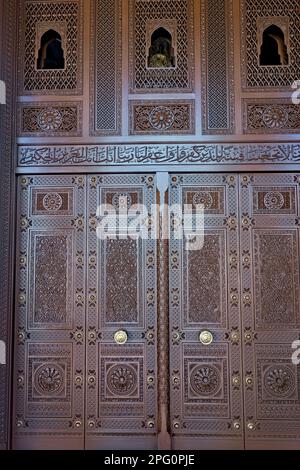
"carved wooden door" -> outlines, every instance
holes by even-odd
[[[89,219],[88,242],[88,299],[87,322],[87,377],[86,400],[86,448],[91,449],[150,449],[156,447],[157,413],[157,379],[156,360],[157,342],[156,313],[157,309],[156,246],[156,239],[143,239],[134,235],[133,221],[137,211],[129,213],[128,222],[131,227],[126,234],[126,218],[121,213],[133,210],[134,205],[139,204],[146,206],[146,213],[141,209],[141,226],[145,236],[153,228],[151,222],[151,206],[156,203],[155,177],[151,175],[106,175],[88,177],[88,205]],[[104,204],[110,205],[120,217],[118,239],[97,237],[96,226],[102,220],[100,210],[96,219],[97,207]],[[106,219],[109,225],[113,214]],[[112,224],[107,230],[114,229]]]
[[[243,324],[243,349],[245,382],[245,412],[246,448],[300,449],[300,366],[292,363],[292,343],[300,338],[300,282],[299,278],[300,262],[299,252],[300,244],[300,175],[286,174],[255,174],[240,176],[241,194],[241,231],[242,312]]]
[[[170,184],[170,204],[191,204],[194,212],[198,204],[204,205],[205,226],[204,246],[200,251],[186,251],[185,240],[176,240],[174,234],[174,221],[171,225],[170,260],[170,362],[171,384],[171,427],[173,439],[173,448],[186,449],[197,449],[220,448],[242,449],[244,445],[243,425],[242,373],[241,354],[239,297],[239,268],[238,264],[239,246],[238,217],[238,175],[171,175]]]
[[[84,385],[85,365],[84,342],[85,318],[85,281],[84,277],[85,261],[85,177],[81,176],[21,176],[18,182],[19,203],[18,207],[17,268],[16,290],[15,349],[15,365],[13,409],[13,447],[25,449],[62,448],[84,448]]]

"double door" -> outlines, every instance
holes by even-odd
[[[293,359],[293,342],[299,339],[299,282],[300,176],[295,174],[131,174],[127,175],[21,176],[19,180],[18,233],[16,279],[15,360],[13,403],[13,448],[157,449],[170,447],[174,449],[221,448],[233,449],[254,448],[300,448],[300,368]],[[188,249],[187,238],[178,236],[180,223],[184,234],[186,226],[177,213],[189,206],[192,216],[200,206],[204,211],[204,235],[200,249]],[[160,210],[155,204],[169,201],[170,210]],[[118,226],[117,237],[112,233],[115,219]]]

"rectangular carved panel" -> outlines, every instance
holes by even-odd
[[[19,116],[18,135],[23,136],[80,136],[82,132],[82,103],[68,103],[44,102],[42,103],[28,103],[19,105]]]
[[[29,277],[30,293],[29,310],[28,314],[30,328],[64,328],[71,323],[70,313],[72,312],[72,270],[71,261],[73,257],[73,246],[74,242],[71,230],[67,235],[66,232],[49,231],[45,232],[39,231],[31,231],[30,244],[30,258]]]
[[[132,93],[143,92],[161,92],[161,90],[174,92],[178,91],[185,92],[193,91],[194,81],[193,48],[194,44],[193,33],[193,0],[130,0],[130,61],[129,65],[130,69],[130,90]],[[151,46],[151,42],[152,34],[160,28],[164,28],[172,37],[172,47],[175,57],[173,66],[162,66],[155,67],[149,63],[149,53]]]
[[[121,323],[138,323],[139,319],[139,313],[142,308],[142,299],[141,295],[142,289],[142,278],[141,267],[142,257],[141,244],[134,240],[129,238],[122,240],[109,240],[102,242],[101,257],[101,265],[103,265],[103,276],[101,280],[101,293],[104,310],[104,323],[108,324]]]
[[[35,448],[83,448],[84,411],[84,396],[85,356],[84,352],[85,290],[84,270],[85,266],[85,178],[81,176],[57,176],[20,176],[18,183],[18,216],[16,297],[15,342],[15,355],[13,437],[13,446],[18,449]]]
[[[46,94],[71,94],[76,95],[82,93],[82,24],[83,20],[81,0],[67,1],[57,1],[45,0],[41,2],[31,1],[20,2],[20,14],[19,23],[20,27],[19,44],[19,59],[20,63],[19,70],[19,91],[21,95]],[[65,66],[61,69],[38,69],[37,64],[41,46],[41,40],[43,35],[50,30],[54,30],[61,38],[61,46],[63,50]]]
[[[299,367],[292,362],[292,343],[299,339],[300,325],[300,285],[299,226],[300,176],[296,174],[273,174],[246,174],[240,177],[241,187],[240,192],[241,222],[240,239],[242,264],[241,273],[243,337],[244,344],[243,355],[245,378],[245,411],[246,449],[299,449],[300,429],[300,404],[299,400],[300,380]]]
[[[121,18],[122,0],[92,0],[92,5],[91,20],[92,24],[91,43],[91,92],[91,134],[96,135],[115,135],[121,133],[121,121],[122,53],[122,23]]]
[[[157,241],[149,236],[145,239],[138,236],[132,225],[127,233],[127,215],[129,224],[133,223],[137,215],[133,205],[144,204],[146,209],[145,218],[151,215],[151,205],[156,202],[155,175],[128,175],[89,176],[88,209],[90,215],[88,237],[88,292],[89,304],[87,322],[87,422],[86,445],[88,449],[107,448],[113,434],[116,448],[154,448],[156,444],[157,420],[157,388],[158,384],[157,365],[157,304],[156,251]],[[104,220],[107,225],[107,234],[111,236],[98,239],[100,225]],[[105,220],[100,214],[102,204],[109,205],[110,212]],[[113,232],[112,222],[114,215],[118,215],[117,232]],[[143,234],[149,235],[147,227]]]
[[[234,103],[233,62],[233,23],[232,0],[201,0],[201,54],[202,76],[202,130],[203,134],[227,134],[233,132],[234,118]]]
[[[254,238],[255,267],[256,321],[257,328],[267,327],[272,324],[272,328],[278,328],[283,329],[296,327],[300,319],[298,290],[299,284],[299,256],[298,247],[297,230],[274,230],[270,231],[266,230],[254,230],[253,234]]]
[[[262,3],[260,0],[242,0],[241,4],[242,26],[242,84],[245,89],[260,90],[271,89],[282,90],[289,89],[294,81],[299,80],[300,70],[300,39],[299,30],[300,18],[299,5],[297,0],[267,0]],[[282,58],[282,65],[260,65],[260,56],[263,44],[265,30],[273,25],[280,29],[284,39],[284,44],[279,45],[278,50],[282,55],[286,51],[288,57]],[[283,42],[282,38],[279,39]]]
[[[284,214],[297,215],[296,204],[297,195],[295,187],[281,186],[258,187],[254,186],[253,189],[253,214],[270,214],[268,215],[276,214]]]
[[[202,249],[198,251],[189,251],[185,250],[183,254],[183,261],[185,277],[184,299],[185,321],[187,327],[191,327],[194,323],[217,324],[222,324],[226,327],[226,297],[225,274],[225,235],[224,230],[219,232],[210,230],[206,230],[204,245]]]
[[[151,102],[145,101],[132,101],[130,104],[130,132],[132,135],[147,134],[194,134],[194,124],[195,120],[194,113],[194,101],[155,101],[151,100]]]
[[[200,250],[186,250],[186,240],[177,239],[171,222],[169,313],[170,325],[171,425],[174,448],[183,449],[230,448],[243,449],[243,416],[239,297],[238,264],[239,249],[238,226],[238,196],[236,175],[208,175],[174,174],[170,176],[170,194],[169,201],[171,205],[189,204],[195,214],[196,206],[201,204],[204,209],[204,244]],[[208,337],[212,344],[200,344]]]
[[[28,405],[27,413],[28,417],[33,418],[50,417],[48,418],[65,417],[71,417],[72,395],[73,388],[71,382],[71,374],[72,344],[33,343],[28,345],[26,374],[28,374]]]
[[[244,117],[244,134],[259,134],[296,133],[300,133],[300,113],[299,106],[295,104],[292,104],[291,99],[273,99],[269,100],[265,99],[243,99]]]

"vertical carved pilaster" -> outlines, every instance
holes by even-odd
[[[168,271],[169,255],[168,250],[169,246],[168,239],[168,235],[169,227],[167,198],[168,180],[168,173],[157,173],[157,186],[159,195],[160,209],[159,239],[158,244],[159,262],[158,289],[159,300],[158,315],[158,362],[159,384],[159,405],[160,431],[158,437],[158,449],[163,450],[171,449],[171,440],[168,427],[169,421],[169,328],[168,309],[169,275]]]

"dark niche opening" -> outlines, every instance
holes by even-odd
[[[151,40],[151,45],[149,50],[148,63],[148,67],[157,68],[168,68],[175,67],[174,49],[172,45],[172,36],[167,30],[162,27],[160,27],[152,33]]]
[[[263,42],[261,48],[260,59],[260,65],[264,66],[267,65],[288,65],[288,55],[287,48],[285,44],[285,39],[283,31],[276,25],[272,25],[265,29],[263,36]]]
[[[37,69],[64,69],[65,65],[64,52],[62,46],[62,39],[60,34],[51,29],[45,32],[41,38],[41,45],[39,51],[37,65]]]

